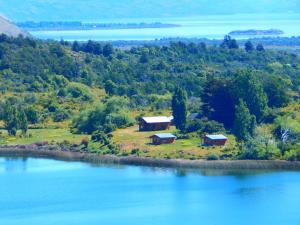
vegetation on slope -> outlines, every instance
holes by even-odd
[[[94,42],[78,43],[33,40],[21,37],[11,39],[3,34],[0,38],[0,82],[1,100],[0,117],[3,129],[25,141],[30,133],[34,135],[33,129],[59,128],[78,134],[88,135],[89,140],[81,135],[81,143],[92,151],[107,154],[125,155],[130,154],[164,158],[177,157],[185,158],[260,159],[279,159],[300,160],[300,153],[297,147],[300,142],[299,84],[300,59],[298,55],[281,51],[265,50],[262,45],[255,46],[248,41],[243,49],[237,41],[227,36],[220,46],[208,46],[203,43],[193,43],[173,42],[168,46],[154,46],[134,47],[128,50],[115,49],[111,44]],[[147,145],[150,134],[138,134],[133,126],[143,115],[170,115],[174,113],[178,130],[172,130],[180,138],[176,144],[157,147]],[[202,138],[206,133],[226,133],[230,138],[230,145],[213,149],[201,146]],[[198,113],[197,117],[192,121],[186,117],[191,113]],[[132,140],[133,149],[128,149],[128,140]],[[3,131],[1,138],[7,138],[7,134]],[[16,130],[23,130],[22,135]]]

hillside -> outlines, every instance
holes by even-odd
[[[147,18],[187,17],[195,16],[222,14],[244,14],[253,13],[257,14],[274,13],[300,13],[300,0],[294,0],[286,1],[278,0],[272,0],[271,5],[269,0],[260,1],[242,0],[238,1],[232,0],[225,1],[221,0],[180,0],[176,1],[170,0],[154,0],[150,1],[136,0],[113,0],[109,1],[89,0],[67,0],[63,1],[55,0],[28,0],[24,1],[14,0],[8,1],[0,1],[0,8],[2,13],[10,18],[14,21],[65,21],[66,19],[76,21],[85,21],[96,20],[100,23],[102,19]]]
[[[0,31],[1,35],[3,33],[9,36],[17,37],[18,35],[22,34],[24,36],[28,36],[28,33],[27,33],[23,31],[18,27],[6,19],[0,16]]]
[[[277,159],[300,160],[300,108],[299,99],[300,81],[299,77],[300,63],[299,55],[266,49],[261,45],[254,46],[250,41],[243,47],[235,40],[227,36],[219,46],[208,46],[203,43],[192,43],[174,42],[167,46],[154,46],[136,47],[129,50],[116,49],[109,43],[99,43],[95,42],[79,43],[44,41],[26,38],[11,38],[2,36],[0,40],[0,144],[25,144],[41,141],[71,144],[80,139],[84,149],[103,154],[125,155],[132,154],[148,157],[167,158],[181,158],[196,159],[200,158],[245,159]],[[149,145],[149,137],[154,133],[148,132],[138,133],[136,123],[143,116],[170,115],[174,112],[173,102],[187,105],[176,109],[185,109],[184,114],[197,113],[197,119],[184,121],[179,129],[172,128],[169,132],[175,133],[178,138],[176,144],[157,147]],[[201,139],[206,134],[226,134],[230,142],[223,148],[201,146]],[[177,99],[181,96],[181,101],[172,101],[175,95]]]

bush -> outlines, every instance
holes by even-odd
[[[225,132],[225,128],[224,128],[223,124],[217,122],[212,120],[208,120],[207,118],[202,118],[204,119],[198,119],[188,122],[186,129],[186,132],[190,133],[193,132],[197,132],[201,135],[204,133],[210,133]]]
[[[106,133],[109,133],[119,128],[124,128],[134,123],[129,117],[127,113],[124,108],[120,108],[122,103],[118,101],[108,101],[107,103],[98,105],[98,106],[90,110],[85,111],[80,114],[80,116],[73,121],[73,127],[72,132],[79,133],[85,133],[92,134],[93,132],[98,130],[103,131]]]
[[[132,155],[136,155],[139,156],[140,154],[140,149],[133,149],[131,152]]]
[[[110,137],[102,131],[95,131],[92,135],[91,137],[92,141],[101,143],[103,146],[104,144],[104,146],[109,144],[110,142]]]
[[[67,93],[73,98],[80,98],[84,101],[89,101],[92,97],[92,96],[89,90],[85,85],[78,83],[70,83],[67,88]]]
[[[54,115],[53,121],[56,122],[61,122],[65,120],[70,118],[71,116],[70,112],[69,112],[66,110],[59,110],[55,112]]]
[[[215,160],[219,160],[219,156],[213,153],[209,153],[207,157],[207,160],[211,161]]]
[[[288,160],[289,161],[299,161],[300,159],[300,143],[296,143],[298,144],[291,146],[290,145],[291,149],[286,151],[284,154],[284,159]]]
[[[81,145],[85,146],[83,147],[86,148],[87,148],[89,144],[89,139],[86,137],[84,137],[81,141]]]

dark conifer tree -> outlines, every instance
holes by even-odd
[[[174,121],[176,128],[182,131],[184,130],[186,125],[187,119],[187,95],[185,91],[180,88],[176,88],[175,92],[172,99],[172,106]]]
[[[254,50],[254,46],[251,41],[247,41],[245,44],[245,50],[248,52],[250,52]]]

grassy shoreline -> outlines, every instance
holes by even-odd
[[[144,158],[131,156],[121,157],[110,155],[101,155],[93,153],[78,152],[74,152],[70,150],[61,150],[57,147],[53,146],[45,146],[34,148],[24,148],[24,146],[19,147],[13,146],[0,146],[0,157],[21,157],[44,158],[67,161],[77,161],[90,163],[103,164],[135,165],[138,166],[161,167],[172,168],[201,169],[238,170],[300,170],[300,161],[293,162],[278,160],[230,160],[226,161],[222,160],[213,161],[201,160],[169,159]]]

